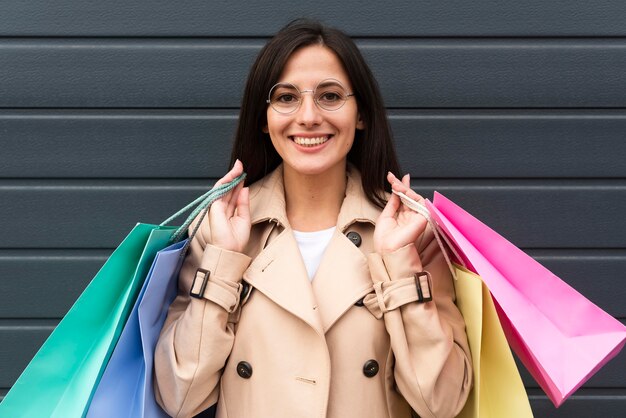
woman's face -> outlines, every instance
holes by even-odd
[[[267,125],[262,130],[269,134],[274,147],[283,160],[285,167],[306,175],[316,175],[332,169],[344,169],[347,155],[353,143],[356,129],[363,129],[364,124],[360,119],[355,98],[351,95],[339,110],[330,111],[322,109],[314,102],[313,94],[305,92],[301,95],[302,101],[298,109],[292,113],[284,114],[278,112],[268,105],[267,110]],[[321,81],[331,79],[338,80],[348,93],[353,93],[350,81],[341,63],[333,51],[322,45],[311,45],[295,51],[288,60],[278,82],[291,84],[301,91],[315,89]],[[283,100],[289,101],[289,97]]]

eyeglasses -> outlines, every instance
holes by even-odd
[[[324,79],[312,90],[300,90],[293,84],[284,82],[276,84],[271,88],[266,101],[277,112],[283,114],[290,114],[296,111],[300,106],[302,102],[304,93],[311,93],[316,104],[319,108],[328,111],[335,111],[341,108],[345,103],[349,97],[354,96],[354,93],[348,93],[342,84],[337,79]]]

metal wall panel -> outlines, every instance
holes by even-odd
[[[15,319],[40,319],[51,318],[60,319],[68,310],[113,250],[73,250],[0,250],[0,277],[3,281],[2,290],[0,294],[0,318]],[[530,250],[529,254],[591,300],[615,317],[626,318],[626,287],[621,279],[626,268],[626,250]]]
[[[19,376],[22,371],[53,329],[53,325],[49,325],[41,321],[21,321],[21,324],[12,327],[0,326],[0,341],[5,341],[7,345],[0,346],[0,369],[4,371],[0,377],[0,387],[10,387]],[[613,387],[623,388],[626,384],[626,359],[624,355],[610,361],[606,367],[600,371],[585,384],[583,388],[604,388],[609,389]],[[528,389],[537,389],[538,385],[522,367],[521,372],[524,381]]]
[[[243,36],[270,36],[283,25],[295,18],[304,16],[324,19],[327,23],[341,28],[353,36],[621,36],[626,34],[623,18],[626,14],[626,5],[621,0],[597,0],[593,2],[582,0],[506,0],[502,1],[480,0],[469,2],[462,0],[396,0],[384,2],[365,2],[358,0],[325,0],[313,2],[300,1],[287,3],[276,0],[219,1],[187,0],[182,4],[165,0],[138,1],[110,0],[103,2],[96,0],[64,0],[51,2],[44,0],[4,0],[0,20],[0,36],[200,36],[204,37]]]
[[[536,418],[588,418],[592,417],[613,418],[623,418],[626,407],[626,392],[622,389],[617,391],[597,390],[582,390],[578,393],[574,395],[558,409],[555,409],[551,402],[544,396],[530,396],[532,409]]]
[[[0,229],[4,232],[0,237],[0,249],[20,248],[24,249],[63,248],[111,248],[117,245],[136,222],[158,223],[210,188],[210,183],[201,181],[91,181],[71,180],[42,182],[24,180],[0,182]],[[559,181],[542,182],[518,180],[452,181],[413,181],[413,187],[424,196],[432,196],[433,190],[438,190],[519,246],[526,248],[626,248],[626,216],[626,180],[616,180],[607,182],[599,180]]]
[[[393,108],[553,108],[626,107],[626,41],[621,39],[425,39],[369,39],[358,42],[381,86],[386,106]],[[170,107],[235,108],[239,106],[248,67],[263,44],[262,40],[232,39],[221,40],[203,39],[0,39],[0,78],[3,82],[0,107],[125,108],[145,107],[156,108]]]
[[[68,110],[54,111],[38,110],[0,111],[0,178],[219,178],[227,169],[238,111],[196,110]],[[626,178],[626,110],[529,110],[442,110],[391,110],[389,115],[403,169],[415,178]]]

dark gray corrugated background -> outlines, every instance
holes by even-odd
[[[380,82],[405,170],[412,173],[414,189],[428,196],[437,188],[513,241],[620,320],[626,321],[626,32],[626,3],[621,0],[503,0],[478,0],[362,2],[353,0],[286,3],[273,0],[238,2],[191,0],[181,3],[169,1],[4,0],[0,8],[0,290],[0,399],[111,251],[136,221],[157,222],[208,187],[225,171],[242,88],[250,63],[266,39],[291,19],[300,16],[316,17],[343,29],[355,38]],[[626,355],[621,354],[595,376],[557,411],[523,371],[536,417],[626,417]]]

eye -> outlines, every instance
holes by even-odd
[[[289,104],[297,102],[298,100],[297,96],[291,93],[279,93],[275,98],[275,102],[286,104]]]
[[[339,93],[331,91],[326,91],[328,92],[324,92],[320,95],[318,100],[328,103],[336,102],[342,100],[342,95]]]

